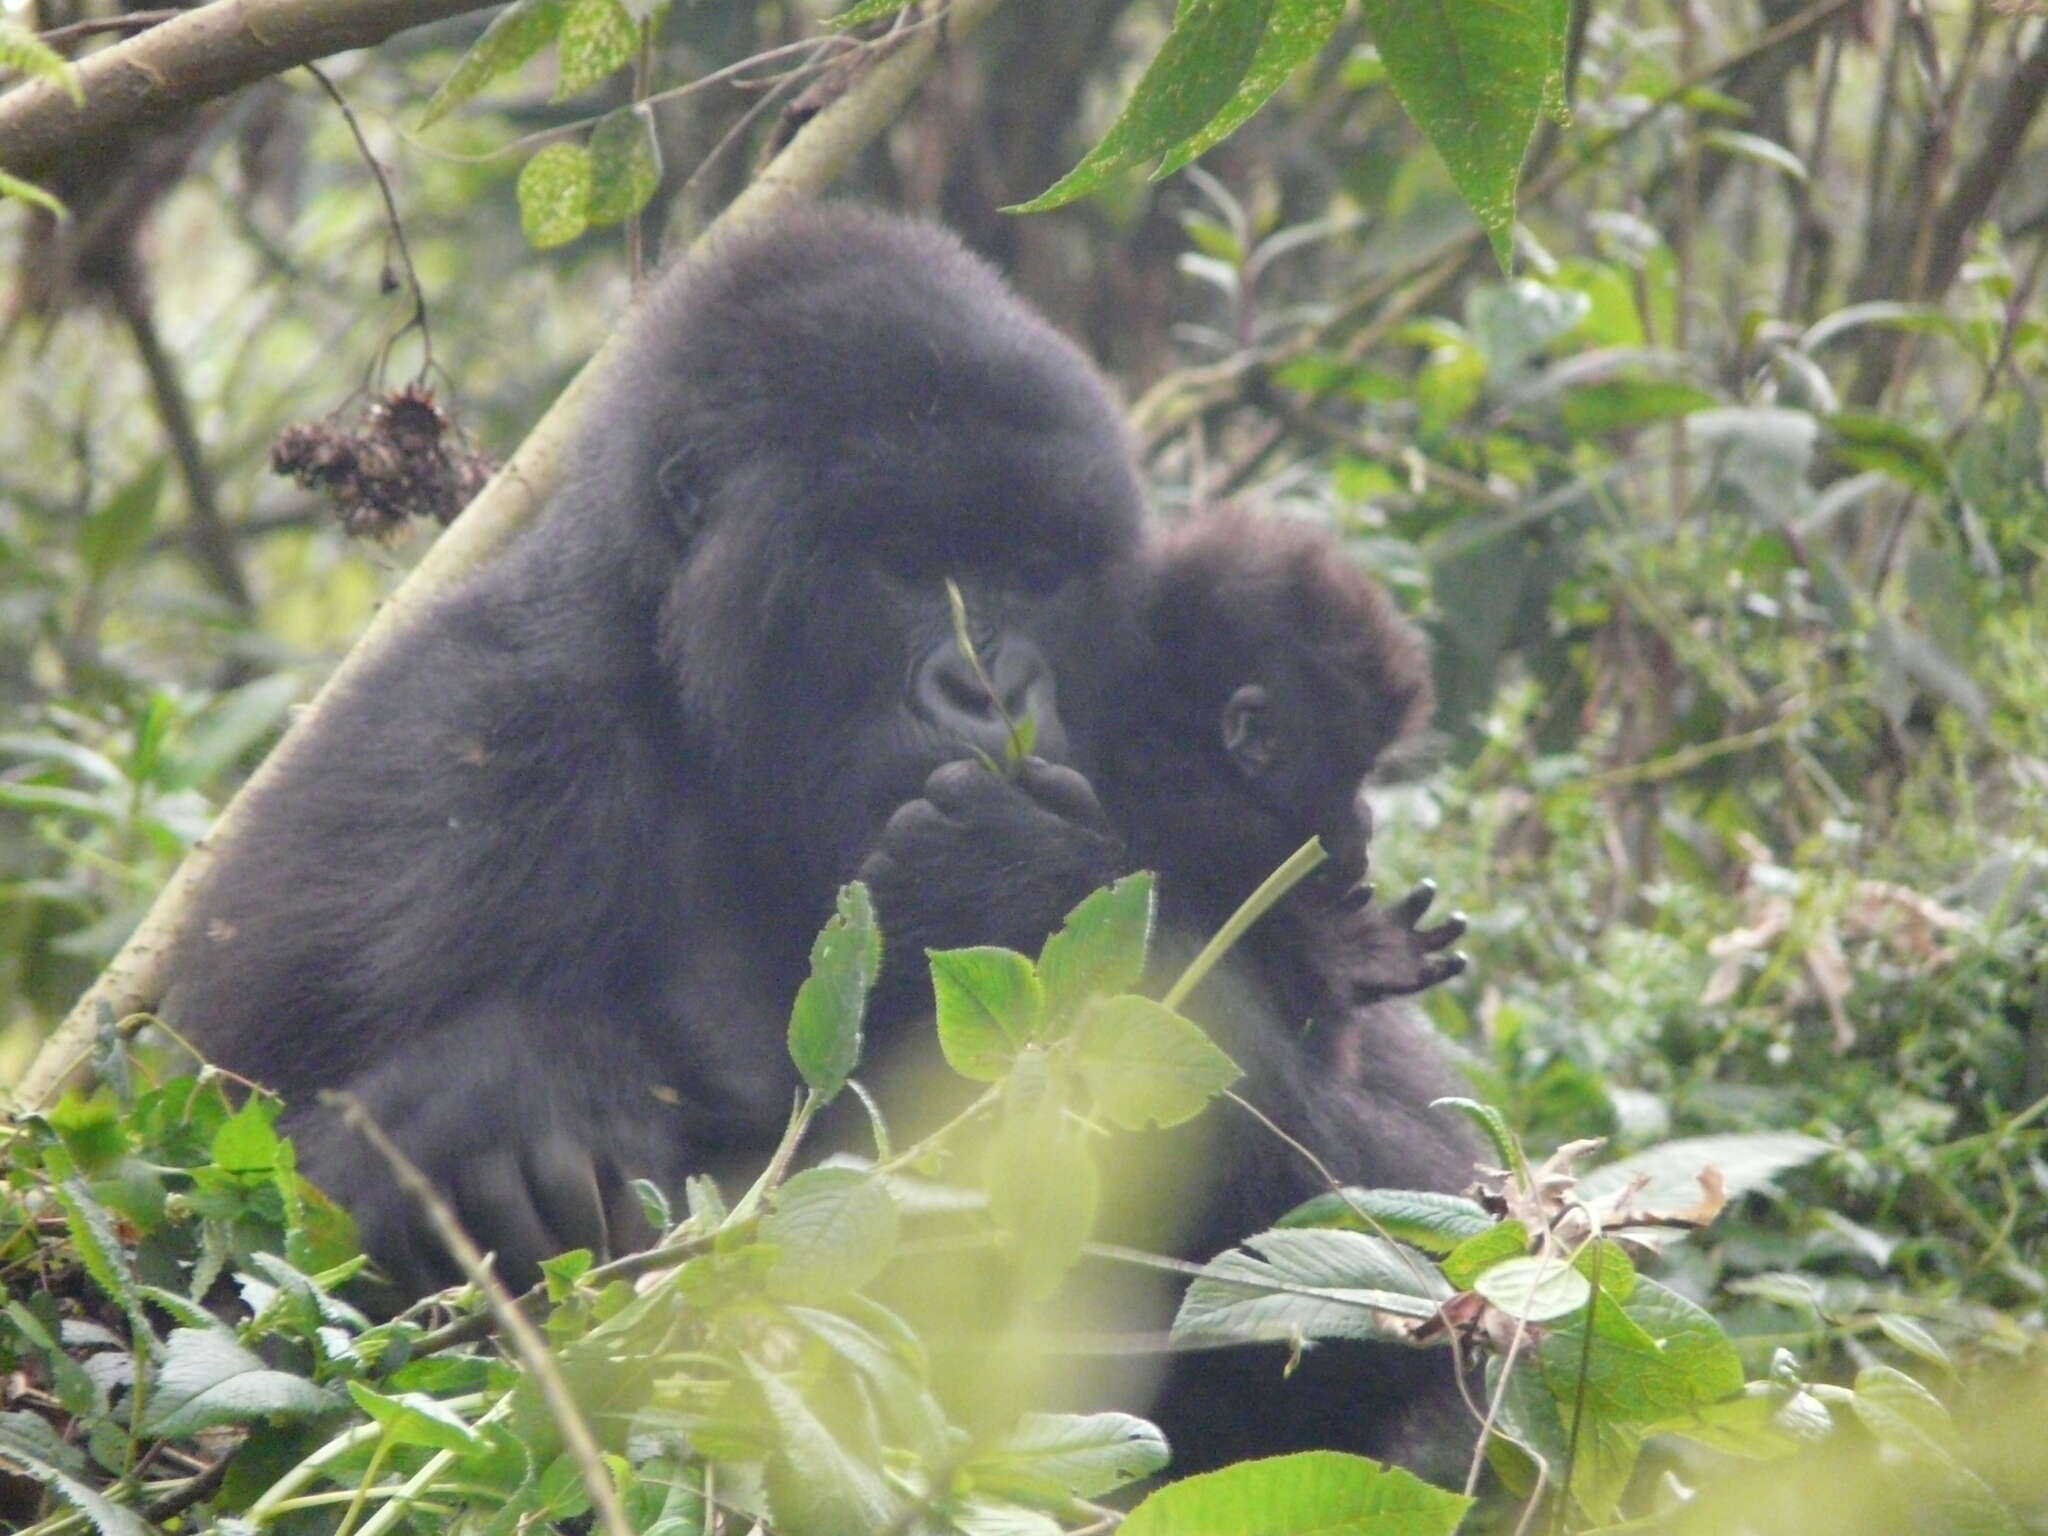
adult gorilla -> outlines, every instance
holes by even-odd
[[[452,1198],[465,1225],[519,1278],[551,1252],[604,1242],[631,1215],[623,1181],[759,1160],[791,1103],[782,1025],[833,889],[868,859],[894,962],[884,991],[898,1000],[916,986],[923,944],[1034,943],[1121,858],[1080,772],[1038,761],[1010,783],[961,758],[1003,748],[1003,712],[1035,715],[1043,756],[1089,766],[1060,723],[1060,701],[1114,673],[1140,506],[1109,391],[1085,359],[944,232],[845,209],[808,209],[684,262],[636,308],[627,362],[591,405],[558,494],[511,550],[423,616],[294,743],[290,773],[258,801],[176,956],[166,1015],[216,1060],[283,1093],[306,1170],[356,1211],[367,1247],[415,1289],[452,1278],[410,1200],[316,1093],[347,1088]],[[1000,709],[956,652],[942,579],[963,587]]]

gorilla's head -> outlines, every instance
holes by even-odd
[[[603,425],[579,474],[644,523],[631,545],[665,553],[664,569],[632,572],[658,612],[658,654],[680,705],[688,749],[708,762],[738,826],[775,831],[756,856],[801,868],[806,886],[844,877],[881,822],[940,763],[1005,747],[1004,715],[1033,717],[1039,755],[1089,766],[1086,719],[1116,668],[1132,606],[1123,595],[1139,539],[1140,499],[1112,395],[1089,362],[945,231],[857,210],[825,207],[790,211],[769,230],[736,234],[686,260],[646,298],[622,382],[592,407]],[[944,583],[950,577],[963,593],[994,700],[956,646]]]

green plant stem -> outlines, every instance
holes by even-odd
[[[371,1422],[353,1426],[334,1437],[288,1470],[250,1505],[241,1518],[249,1524],[260,1526],[282,1511],[298,1490],[314,1480],[326,1466],[363,1444],[376,1440],[385,1433],[383,1424]],[[486,1401],[489,1394],[477,1392],[440,1400],[439,1407],[458,1414],[477,1407]],[[494,1406],[484,1419],[494,1416],[501,1410]]]
[[[1329,857],[1319,838],[1311,838],[1279,867],[1245,900],[1182,972],[1161,1001],[1167,1007],[1177,1011],[1228,950],[1289,891]]]

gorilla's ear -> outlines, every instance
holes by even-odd
[[[699,488],[700,471],[691,449],[685,448],[668,458],[658,469],[656,477],[661,506],[675,528],[685,553],[689,553],[708,521],[707,499]]]
[[[1233,762],[1248,779],[1257,779],[1273,765],[1277,746],[1269,728],[1266,690],[1257,684],[1248,684],[1236,689],[1222,711],[1221,728],[1223,746]]]

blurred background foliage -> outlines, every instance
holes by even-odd
[[[1373,790],[1381,885],[1431,875],[1472,918],[1474,971],[1428,1004],[1532,1146],[1603,1133],[1627,1148],[1679,1134],[1778,1128],[1822,1133],[1843,1149],[1679,1252],[1675,1279],[1738,1330],[1757,1367],[1782,1343],[1843,1365],[2030,1354],[2048,1283],[2048,481],[2044,476],[2042,275],[2048,259],[2048,22],[2035,0],[1592,0],[1573,23],[1572,124],[1540,133],[1527,170],[1514,276],[1504,277],[1437,158],[1418,142],[1356,20],[1253,121],[1190,170],[1030,218],[999,212],[1053,184],[1102,133],[1172,21],[1154,0],[1004,6],[847,181],[845,194],[944,218],[1117,374],[1163,517],[1241,500],[1336,527],[1433,633],[1442,703],[1435,740]],[[821,6],[767,2],[673,6],[640,67],[559,103],[546,65],[512,73],[423,131],[421,109],[485,22],[446,22],[327,66],[387,176],[432,321],[425,355],[380,193],[343,115],[303,71],[203,109],[64,186],[71,222],[8,203],[0,426],[0,1078],[11,1077],[431,534],[350,540],[315,495],[269,472],[269,445],[286,425],[349,417],[421,371],[474,444],[502,459],[615,321],[631,290],[633,237],[612,228],[536,252],[514,196],[527,136],[649,97],[664,171],[642,228],[646,251],[684,243],[832,78],[775,60],[682,95],[661,94],[820,31]],[[104,0],[36,0],[5,15],[39,31],[104,15]]]

